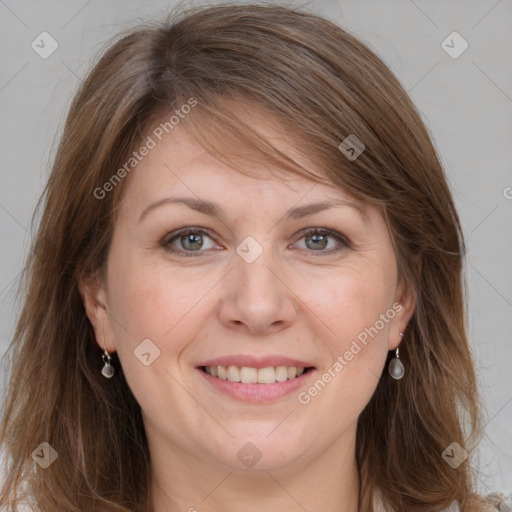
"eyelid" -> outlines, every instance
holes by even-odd
[[[298,241],[302,240],[305,236],[324,235],[335,239],[342,246],[333,249],[322,251],[318,251],[303,249],[302,250],[314,256],[326,256],[340,253],[342,250],[352,248],[352,244],[346,236],[335,230],[327,228],[317,227],[309,227],[300,230],[295,236]]]
[[[293,245],[308,235],[324,235],[335,239],[341,244],[340,248],[331,249],[326,251],[317,251],[305,249],[300,250],[316,256],[329,255],[341,252],[344,249],[353,247],[350,241],[344,234],[332,229],[313,226],[301,229],[293,236],[297,241],[292,244]],[[173,240],[191,233],[205,235],[217,243],[215,238],[207,228],[188,226],[173,231],[168,233],[161,239],[160,244],[167,252],[180,254],[185,257],[192,256],[197,256],[203,253],[208,253],[211,249],[204,250],[190,251],[183,249],[176,249],[170,248],[170,244]]]
[[[309,227],[307,228],[303,228],[294,236],[300,239],[307,235],[313,235],[317,234],[322,235],[326,235],[336,239],[341,242],[350,247],[351,244],[348,238],[343,234],[335,230],[327,228],[319,227]]]
[[[206,235],[216,243],[215,238],[208,229],[191,226],[187,227],[181,228],[168,233],[161,239],[160,244],[165,250],[171,253],[180,253],[187,256],[191,255],[195,256],[207,252],[206,250],[192,251],[188,251],[184,249],[175,249],[170,247],[170,244],[173,240],[191,233],[196,234]]]

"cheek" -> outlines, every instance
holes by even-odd
[[[369,265],[364,268],[360,267],[344,274],[330,290],[333,298],[332,303],[325,303],[325,310],[335,333],[327,347],[330,354],[325,370],[335,375],[325,396],[325,400],[339,401],[339,397],[343,397],[343,408],[350,417],[351,412],[357,415],[371,398],[379,381],[388,350],[387,342],[390,323],[395,313],[392,307],[394,298],[396,275],[391,264],[389,272],[377,265]]]
[[[161,349],[166,334],[186,313],[188,304],[187,297],[187,287],[174,286],[173,277],[165,274],[170,272],[160,263],[155,263],[155,259],[146,254],[139,254],[129,247],[123,247],[123,243],[113,244],[109,257],[108,288],[109,301],[113,319],[112,325],[115,333],[117,349],[121,356],[129,350],[133,351],[144,339],[150,339]]]
[[[113,261],[117,261],[110,274],[111,289],[116,309],[114,325],[117,349],[123,363],[131,368],[134,362],[133,352],[143,340],[150,339],[160,350],[157,367],[164,364],[169,369],[176,366],[190,342],[198,338],[206,318],[210,315],[213,308],[211,301],[215,294],[209,294],[220,276],[210,269],[188,268],[180,268],[171,264],[163,257],[141,253],[130,254],[128,250],[124,259],[114,260],[116,254],[113,252]]]
[[[321,285],[313,287],[309,286],[303,288],[304,303],[320,317],[328,328],[329,338],[336,340],[334,344],[338,350],[343,349],[350,340],[356,339],[357,335],[366,328],[375,324],[381,314],[385,313],[392,305],[394,296],[396,275],[392,270],[387,271],[374,263],[360,261],[351,265],[346,265],[338,269],[326,278],[321,280]]]
[[[194,321],[201,312],[201,307],[193,307],[198,301],[199,290],[183,282],[185,278],[169,274],[169,269],[159,264],[150,265],[146,262],[126,259],[117,265],[111,274],[111,292],[116,310],[113,325],[118,355],[131,390],[147,418],[160,418],[162,409],[167,409],[168,404],[179,404],[184,407],[189,397],[182,390],[173,377],[181,380],[176,370],[181,356],[190,341],[196,338],[199,322]]]
[[[168,281],[155,269],[139,269],[135,275],[125,279],[118,290],[117,304],[120,317],[126,325],[133,343],[138,339],[150,338],[159,346],[165,343],[169,338],[173,338],[172,333],[177,330],[182,330],[186,322],[182,322],[193,305],[193,299],[196,294],[190,291],[190,287],[177,285],[175,281]]]

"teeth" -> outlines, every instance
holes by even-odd
[[[227,368],[224,366],[218,366],[217,368],[218,374],[218,378],[224,380],[228,379],[227,378]],[[211,370],[211,368],[209,367],[205,367],[209,370]],[[209,373],[212,375],[214,374],[210,371]]]
[[[287,366],[277,366],[275,370],[275,377],[276,381],[282,382],[287,380],[288,378]]]
[[[304,373],[305,368],[301,367],[291,367],[283,366],[259,368],[250,367],[224,366],[215,366],[211,367],[204,367],[205,372],[222,380],[228,380],[232,382],[241,382],[247,384],[255,383],[266,384],[272,384],[276,382],[283,382],[298,377]]]
[[[238,367],[234,366],[229,366],[227,372],[227,379],[232,382],[240,382],[240,371]]]
[[[256,368],[246,367],[242,367],[240,371],[241,382],[244,383],[257,383],[258,381],[258,371]]]
[[[274,368],[272,367],[264,367],[266,368],[262,368],[258,369],[258,383],[267,384],[271,384],[276,382],[276,372]]]

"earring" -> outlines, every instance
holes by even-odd
[[[404,366],[399,357],[399,349],[397,346],[396,351],[396,357],[391,360],[388,369],[391,376],[393,378],[396,380],[400,380],[404,376],[405,370]],[[403,333],[399,334],[403,337]]]
[[[104,365],[101,371],[101,372],[104,377],[109,379],[113,377],[115,371],[114,367],[112,367],[110,362],[112,358],[104,345],[104,352],[102,355],[102,359],[104,363]],[[101,307],[106,310],[107,308],[105,304],[101,303],[100,302]],[[104,344],[104,340],[103,339],[103,344]]]
[[[106,378],[112,378],[114,374],[114,367],[112,367],[110,363],[111,359],[111,357],[107,350],[105,349],[104,354],[103,352],[102,357],[104,364],[104,365],[101,371],[102,375]]]

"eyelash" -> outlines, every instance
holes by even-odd
[[[208,250],[188,251],[184,249],[175,249],[171,247],[171,243],[175,240],[183,236],[194,234],[206,235],[213,240],[209,232],[201,228],[188,227],[175,231],[164,236],[160,244],[168,253],[180,253],[185,257],[194,257],[199,256]],[[315,256],[326,254],[330,255],[338,253],[347,248],[352,246],[346,237],[335,231],[324,228],[305,228],[298,233],[299,239],[300,240],[309,235],[312,236],[316,235],[327,236],[335,239],[340,243],[340,247],[326,251],[320,250],[317,251],[304,249],[306,252],[311,253]]]

